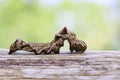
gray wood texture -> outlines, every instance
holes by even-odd
[[[17,52],[11,55],[8,55],[8,49],[0,49],[0,80],[120,80],[120,51],[87,51],[83,54],[70,54],[69,52],[64,54],[64,53],[59,54],[45,55],[34,55],[34,53],[24,52],[23,51]]]

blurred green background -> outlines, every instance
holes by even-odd
[[[66,26],[77,34],[77,38],[83,40],[87,43],[88,47],[88,49],[93,50],[119,50],[120,48],[119,41],[120,43],[120,0],[0,0],[0,47],[3,48],[9,48],[10,44],[16,40],[14,39],[21,38],[25,41],[32,42],[48,42],[52,40],[55,34],[65,26]]]

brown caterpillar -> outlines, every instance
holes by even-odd
[[[7,54],[13,54],[11,53],[15,52],[19,50],[22,50],[30,52],[34,52],[36,54],[40,54],[44,52],[46,54],[54,53],[57,54],[60,52],[60,49],[63,45],[64,47],[64,40],[68,40],[69,46],[70,44],[69,48],[72,54],[73,50],[74,51],[82,53],[87,49],[87,46],[85,42],[81,40],[76,39],[76,35],[75,33],[70,31],[69,31],[65,26],[62,30],[55,35],[54,40],[50,41],[52,42],[44,43],[34,43],[26,42],[20,39],[16,39],[16,41],[12,44],[11,44],[9,53]]]

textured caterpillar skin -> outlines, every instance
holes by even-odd
[[[81,40],[76,39],[75,36],[69,35],[68,40],[68,41],[70,45],[69,50],[70,48],[71,53],[74,51],[82,53],[84,53],[84,52],[87,48],[87,46],[85,42]]]
[[[39,54],[37,53],[44,47],[50,45],[50,43],[29,43],[22,41],[24,40],[18,39],[10,46],[10,50],[8,54],[13,54],[11,53],[15,52],[19,50],[22,50],[30,52],[34,52],[35,54]]]
[[[53,53],[58,54],[59,54],[60,50],[59,52],[60,48],[64,45],[64,40],[61,38],[57,36],[58,37],[55,37],[53,41],[50,41],[52,42],[48,45],[43,47],[38,53],[41,54],[43,52],[47,54],[49,54],[53,52]]]
[[[68,40],[69,46],[69,48],[72,54],[73,50],[74,51],[82,53],[87,49],[87,46],[85,42],[81,40],[76,39],[76,34],[74,32],[70,31],[65,27],[60,31],[60,32],[55,35],[57,36],[61,36],[64,40]]]
[[[64,46],[64,39],[60,38],[53,44],[52,45],[48,51],[46,52],[49,53],[54,52],[55,54],[59,54],[60,50],[61,47]]]
[[[76,38],[76,34],[74,32],[70,31],[65,27],[61,30],[61,31],[56,34],[55,37],[60,37],[64,39],[65,40],[69,39],[68,38],[68,37],[73,36]]]
[[[34,52],[36,54],[38,53],[31,47],[29,43],[27,43],[20,39],[16,39],[16,41],[15,42],[11,44],[9,53],[7,54],[11,54],[19,50],[22,50],[30,52]]]
[[[15,52],[19,50],[22,50],[30,52],[34,52],[36,54],[41,54],[43,52],[46,54],[48,54],[52,52],[57,53],[59,53],[60,46],[61,48],[64,44],[64,43],[63,39],[61,43],[61,41],[62,37],[60,40],[60,43],[58,39],[60,38],[56,37],[54,37],[56,38],[52,41],[48,43],[30,43],[24,42],[24,41],[20,39],[16,39],[16,41],[10,46],[10,50],[8,54],[13,54],[11,53]],[[56,43],[57,41],[57,45]]]
[[[41,50],[42,49],[45,47],[49,46],[51,43],[29,43],[29,44],[32,49],[32,50],[36,52],[36,54],[40,54],[39,53]]]

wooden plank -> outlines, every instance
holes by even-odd
[[[0,80],[66,80],[64,79],[69,80],[120,80],[120,52],[118,51],[86,51],[85,54],[71,54],[69,53],[63,54],[64,53],[55,55],[54,54],[50,55],[34,55],[34,53],[22,52],[22,51],[14,53],[13,55],[8,55],[8,50],[6,49],[0,49]]]

